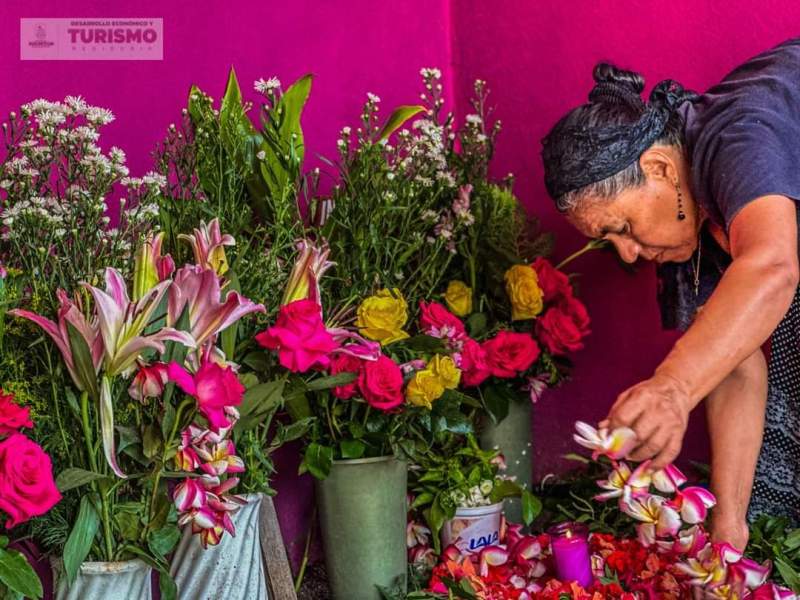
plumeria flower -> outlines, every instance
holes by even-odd
[[[765,584],[772,569],[772,563],[768,560],[761,564],[742,556],[741,559],[733,563],[728,566],[728,580],[735,584],[742,584],[747,588],[753,590]]]
[[[711,587],[724,584],[727,578],[727,571],[728,565],[739,561],[743,554],[727,543],[717,544],[708,543],[695,557],[688,558],[685,563],[677,563],[677,568],[689,576],[694,585]]]
[[[693,557],[701,550],[705,547],[708,541],[708,536],[702,527],[697,524],[687,529],[681,530],[676,536],[674,540],[658,540],[656,543],[660,551],[665,553],[684,554]]]
[[[219,276],[225,275],[229,267],[226,258],[224,246],[235,246],[235,239],[229,234],[221,234],[219,220],[215,218],[207,225],[202,221],[199,228],[195,228],[192,235],[180,234],[178,238],[189,243],[192,248],[196,265],[213,271]]]
[[[579,421],[575,423],[576,434],[572,437],[578,444],[593,451],[592,457],[595,461],[601,454],[613,460],[618,460],[625,457],[636,446],[636,434],[631,428],[618,428],[610,432],[605,428],[597,429],[584,422]]]
[[[199,509],[207,506],[207,494],[206,489],[201,480],[194,478],[187,478],[176,487],[172,498],[179,513],[184,513],[192,509]]]
[[[175,456],[175,465],[177,470],[181,470],[191,472],[195,471],[200,465],[200,460],[194,448],[192,447],[191,436],[189,428],[181,432],[181,443]]]
[[[429,528],[412,520],[407,523],[406,539],[407,543],[407,548],[413,548],[417,546],[424,546],[428,544],[429,538],[431,532]]]
[[[679,488],[687,482],[687,478],[678,468],[670,464],[658,471],[652,473],[652,482],[655,488],[662,493],[671,494],[677,492]]]
[[[236,455],[234,443],[231,439],[226,439],[218,443],[204,447],[198,447],[196,451],[199,458],[206,462],[201,465],[201,469],[206,473],[212,475],[220,476],[226,473],[240,473],[245,471],[244,461]]]
[[[229,491],[239,483],[239,479],[235,477],[230,477],[224,481],[208,488],[208,506],[219,512],[234,512],[247,503],[245,498],[238,495],[228,494]]]
[[[510,557],[509,551],[500,546],[493,545],[484,547],[480,552],[479,557],[480,575],[485,578],[488,574],[490,567],[500,566],[506,564]]]
[[[680,512],[681,517],[683,521],[689,524],[703,523],[706,519],[708,515],[708,510],[716,504],[716,500],[713,494],[704,488],[696,487],[689,487],[679,491],[671,502]]]
[[[647,494],[651,481],[651,477],[648,470],[648,462],[641,463],[633,472],[626,462],[619,462],[610,474],[607,480],[602,480],[597,482],[598,486],[607,491],[597,495],[593,498],[598,501],[604,502],[615,498],[637,496]]]
[[[620,498],[620,508],[623,512],[641,523],[638,528],[640,542],[646,546],[653,545],[657,537],[672,536],[676,534],[682,524],[679,513],[665,501],[664,497],[653,495],[640,496],[642,497]]]

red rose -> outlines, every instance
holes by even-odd
[[[403,403],[404,399],[403,392],[403,377],[400,367],[391,359],[382,354],[376,361],[364,361],[358,381],[358,385],[362,395],[370,405],[381,410],[388,411]]]
[[[566,274],[557,269],[546,259],[539,257],[531,265],[537,274],[539,286],[542,290],[545,302],[550,302],[558,299],[562,297],[568,297],[572,296],[572,287]]]
[[[350,373],[357,374],[360,372],[362,361],[354,356],[346,354],[338,354],[332,358],[330,371],[332,375],[343,373]],[[335,397],[343,400],[347,400],[353,397],[357,393],[358,378],[355,378],[352,382],[344,385],[337,386],[331,391]]]
[[[589,317],[585,307],[580,301],[571,296],[565,298],[557,305],[549,309],[542,317],[537,320],[537,335],[545,347],[553,354],[560,355],[583,348],[582,338],[589,333]]]
[[[4,526],[9,529],[36,516],[43,515],[62,499],[53,479],[51,460],[38,444],[19,433],[14,433],[0,443],[0,510],[9,516]]]
[[[526,371],[536,360],[540,354],[540,350],[535,340],[528,334],[506,331],[500,331],[494,338],[482,343],[487,355],[487,364],[492,375],[497,377],[506,378],[514,377],[520,372]]]
[[[463,338],[466,334],[464,325],[462,321],[441,304],[436,302],[427,303],[424,301],[420,301],[420,324],[421,328],[426,334],[436,338],[453,339]]]
[[[0,435],[5,435],[13,433],[24,427],[29,428],[33,428],[33,423],[30,418],[29,413],[29,408],[20,406],[15,402],[13,394],[6,394],[0,388]]]
[[[460,362],[459,366],[462,372],[461,383],[467,387],[474,387],[480,385],[491,374],[487,360],[487,354],[483,347],[477,342],[470,338],[465,341],[460,356]]]

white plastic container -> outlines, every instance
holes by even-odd
[[[455,517],[445,522],[441,533],[443,548],[453,544],[463,553],[475,553],[480,551],[483,547],[498,544],[504,505],[502,501],[492,505],[466,508],[462,507],[457,509]]]

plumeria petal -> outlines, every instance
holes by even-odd
[[[652,474],[652,483],[657,490],[663,493],[675,493],[680,487],[686,483],[687,479],[685,475],[674,465],[671,464],[660,470]]]
[[[676,502],[680,509],[681,518],[687,523],[692,524],[701,523],[706,520],[708,513],[708,509],[712,507],[716,504],[716,500],[712,493],[704,488],[696,487],[688,487],[678,493],[676,497]]]
[[[487,546],[482,549],[479,556],[480,571],[481,577],[486,577],[489,571],[489,567],[505,565],[508,561],[510,556],[508,551],[504,548],[499,546]]]
[[[607,429],[596,429],[587,423],[579,421],[575,423],[576,434],[572,437],[578,444],[593,451],[593,458],[603,455],[613,460],[623,459],[636,445],[636,434],[631,428],[617,428],[609,433]]]

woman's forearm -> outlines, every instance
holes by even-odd
[[[792,260],[766,262],[757,258],[743,257],[734,261],[724,274],[717,288],[692,325],[655,372],[673,378],[683,386],[690,404],[689,409],[693,408],[725,379],[725,377],[763,345],[788,310],[797,287],[797,274]]]

